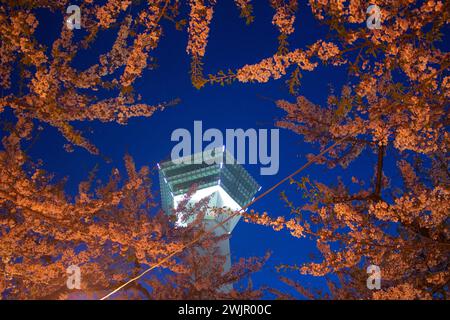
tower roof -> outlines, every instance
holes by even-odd
[[[257,183],[243,167],[237,163],[230,153],[223,148],[218,148],[211,150],[206,150],[180,159],[163,162],[159,164],[159,174],[162,204],[163,209],[168,213],[174,207],[174,197],[187,193],[191,186],[195,184],[198,190],[205,189],[210,187],[219,185],[241,208],[250,202],[260,187]]]

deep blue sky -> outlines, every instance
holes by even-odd
[[[265,84],[235,84],[227,86],[207,86],[198,91],[191,85],[189,71],[190,60],[185,51],[187,40],[186,32],[176,31],[172,24],[165,23],[164,35],[154,55],[157,59],[158,69],[145,71],[144,76],[136,82],[135,90],[142,95],[144,103],[152,104],[177,98],[181,98],[181,103],[151,117],[130,120],[127,126],[108,123],[84,123],[76,126],[93,131],[85,134],[112,162],[107,164],[101,157],[91,155],[81,148],[75,148],[75,153],[66,153],[63,148],[65,140],[56,130],[47,126],[40,138],[30,152],[33,159],[42,159],[50,172],[56,173],[56,178],[69,177],[67,192],[75,194],[79,182],[87,177],[88,172],[99,163],[99,178],[106,178],[112,167],[123,168],[123,156],[126,151],[133,156],[138,166],[147,165],[154,168],[157,162],[169,155],[174,143],[170,141],[171,132],[178,128],[193,129],[193,120],[202,120],[204,129],[217,128],[224,132],[228,128],[274,128],[274,121],[282,117],[284,113],[269,99],[294,99],[289,93],[283,79]],[[235,69],[249,63],[254,63],[275,53],[278,46],[276,29],[271,23],[273,10],[266,1],[253,1],[255,22],[247,27],[232,0],[219,1],[215,11],[204,66],[205,74],[215,73],[219,70]],[[255,286],[268,285],[284,290],[288,287],[280,283],[274,267],[280,263],[297,264],[310,261],[309,253],[314,252],[314,243],[306,239],[295,239],[286,232],[275,232],[269,228],[245,223],[241,221],[234,230],[231,240],[232,259],[253,256],[263,256],[268,249],[274,253],[262,271],[252,277]],[[280,130],[280,169],[278,174],[273,176],[260,176],[259,165],[244,166],[265,190],[306,162],[306,154],[318,151],[318,147],[303,143],[301,137],[285,130]],[[315,103],[325,103],[330,83],[339,91],[341,85],[348,79],[345,70],[333,67],[320,67],[313,72],[303,74],[300,93]],[[292,48],[305,47],[326,34],[326,30],[315,21],[303,0],[300,6],[295,24],[296,33],[288,39]],[[273,216],[290,214],[279,197],[279,192],[289,187],[285,185],[253,206],[256,211],[267,211]],[[37,30],[43,41],[52,41],[59,33],[61,20],[42,15],[46,19]],[[341,172],[337,169],[331,171],[320,166],[313,166],[303,173],[312,179],[333,184]],[[95,50],[79,57],[76,63],[80,66],[92,64],[98,52],[104,52],[111,46],[113,38],[106,35],[101,37]],[[373,168],[376,158],[368,152],[345,176],[368,176]],[[312,281],[320,286],[320,280],[289,274],[305,284]],[[154,170],[155,191],[159,190]],[[301,195],[297,194],[297,202],[302,203]]]

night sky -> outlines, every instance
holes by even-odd
[[[75,195],[79,182],[87,178],[89,171],[99,164],[98,177],[105,181],[114,166],[123,169],[123,155],[127,152],[133,157],[138,167],[145,165],[153,168],[154,191],[159,192],[156,163],[168,157],[175,143],[170,140],[171,132],[179,127],[193,131],[194,120],[202,120],[204,130],[217,127],[224,133],[225,129],[274,128],[275,121],[283,117],[284,112],[275,105],[274,101],[278,99],[294,100],[285,83],[286,78],[264,84],[241,84],[206,86],[199,91],[191,85],[189,71],[190,59],[186,53],[187,33],[175,30],[174,26],[166,21],[163,38],[153,55],[157,60],[158,67],[154,70],[146,70],[142,78],[138,79],[135,85],[135,91],[142,95],[142,102],[153,104],[180,98],[180,103],[148,118],[131,119],[126,126],[116,124],[95,122],[74,124],[101,150],[102,156],[95,156],[76,146],[74,153],[66,153],[62,147],[67,141],[53,128],[43,125],[44,130],[34,146],[28,151],[32,159],[42,159],[45,168],[54,173],[56,179],[68,177],[66,192]],[[266,1],[253,1],[255,22],[247,27],[232,0],[218,2],[214,14],[208,46],[204,62],[204,74],[216,73],[220,70],[235,69],[273,55],[278,47],[278,30],[271,24],[273,10]],[[279,275],[288,275],[306,285],[311,283],[323,288],[323,280],[291,273],[277,273],[274,267],[282,263],[299,265],[311,260],[310,253],[316,252],[314,241],[294,238],[287,231],[275,232],[270,228],[246,223],[241,221],[234,230],[231,239],[232,262],[242,257],[262,256],[269,250],[273,254],[263,270],[252,276],[254,287],[269,286],[290,292],[294,292],[278,280]],[[262,187],[262,192],[307,162],[306,154],[319,152],[318,146],[304,143],[301,136],[280,128],[280,169],[276,176],[260,176],[260,165],[244,165],[248,171]],[[319,66],[314,72],[303,72],[299,93],[315,103],[324,104],[332,86],[339,92],[341,87],[348,80],[345,68]],[[322,166],[314,165],[301,174],[330,185],[336,183],[339,174],[347,181],[353,176],[370,178],[377,158],[370,150],[366,150],[360,159],[347,170],[335,169],[330,170]],[[297,31],[289,37],[290,49],[303,48],[326,35],[327,29],[316,21],[304,1],[300,1],[295,27]],[[258,212],[266,211],[272,216],[289,216],[289,211],[280,198],[280,191],[284,190],[295,195],[292,199],[301,204],[303,200],[300,193],[295,193],[292,186],[287,183],[251,207]],[[75,64],[81,69],[95,62],[99,52],[103,53],[112,45],[113,37],[107,34],[99,38],[94,49],[78,57]],[[42,14],[43,21],[38,28],[38,34],[44,42],[54,41],[60,31],[60,17]],[[395,165],[387,149],[386,170],[392,170]],[[106,162],[105,157],[110,158],[112,162]]]

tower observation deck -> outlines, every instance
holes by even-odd
[[[170,215],[194,184],[196,189],[189,202],[195,203],[209,196],[208,208],[227,208],[233,211],[239,210],[250,202],[260,188],[258,184],[242,166],[235,161],[231,154],[223,147],[198,153],[172,161],[163,162],[158,165],[162,204],[163,210]],[[206,231],[230,216],[227,214],[215,214],[207,209],[204,219]],[[240,219],[240,215],[236,215],[222,226],[215,229],[214,234],[218,236],[225,234],[230,234]],[[228,271],[231,266],[229,238],[218,243],[219,253],[227,258],[223,270]],[[180,227],[186,226],[194,220],[195,215],[186,221],[178,217],[176,225]]]

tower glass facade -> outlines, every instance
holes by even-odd
[[[169,214],[175,205],[174,198],[177,196],[186,194],[193,185],[196,185],[196,190],[200,190],[219,185],[240,207],[247,205],[252,199],[260,187],[255,181],[240,164],[237,164],[231,154],[223,148],[217,148],[212,150],[208,150],[176,161],[170,161],[162,162],[159,166],[159,175],[161,190],[162,205],[164,210]]]

